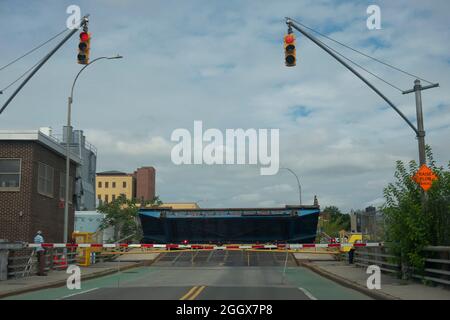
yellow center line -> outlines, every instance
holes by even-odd
[[[180,300],[185,300],[199,287],[195,286],[189,290],[186,294],[179,299]]]
[[[204,290],[206,286],[202,286],[198,288],[198,290],[187,300],[195,300],[196,297]]]

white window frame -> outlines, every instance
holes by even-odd
[[[60,172],[59,187],[59,197],[61,201],[64,201],[65,195],[65,181],[66,173],[64,172]],[[72,204],[73,191],[73,187],[74,181],[72,176],[69,176],[69,199],[68,203],[71,204]],[[63,195],[62,193],[63,190]]]
[[[49,197],[54,198],[54,181],[55,171],[53,167],[42,162],[38,162],[38,177],[37,190],[39,194]],[[51,188],[51,192],[47,192],[50,190],[42,190],[41,191],[39,187],[41,178],[39,169],[41,165],[47,168],[51,169],[52,174],[50,180],[45,174],[43,178],[45,182],[45,184],[44,189],[46,189],[47,186],[46,186],[48,182],[50,182]]]
[[[20,191],[21,184],[21,180],[22,174],[21,175],[22,167],[22,159],[20,158],[0,158],[0,160],[18,160],[19,162],[19,171],[18,173],[4,172],[0,172],[0,174],[20,175],[19,176],[19,183],[18,187],[4,187],[0,186],[0,191]]]

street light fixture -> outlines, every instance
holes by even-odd
[[[286,170],[292,173],[295,177],[297,181],[299,192],[299,204],[302,205],[301,190],[301,185],[298,177],[296,173],[292,170],[288,168],[283,167],[279,169],[282,169]]]
[[[69,173],[70,169],[70,144],[72,139],[71,136],[72,129],[71,124],[71,113],[73,98],[73,93],[76,82],[81,73],[90,65],[99,60],[106,59],[110,60],[115,59],[120,59],[124,57],[118,55],[111,57],[100,57],[93,60],[87,64],[79,71],[74,80],[71,90],[71,94],[68,100],[67,122],[66,131],[66,161],[65,190],[64,213],[64,243],[68,243],[68,214],[69,208],[68,204],[69,200],[69,181],[70,177]]]

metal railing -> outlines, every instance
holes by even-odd
[[[33,249],[23,249],[18,251],[11,251],[8,260],[8,278],[20,278],[36,274],[38,267],[37,257]],[[77,263],[77,250],[67,250],[66,256],[64,253],[63,248],[51,248],[46,250],[44,258],[45,260],[45,271],[56,270],[64,270],[68,265]]]
[[[408,271],[403,268],[394,255],[389,252],[389,246],[384,246],[382,247],[368,247],[358,248],[355,252],[355,256],[354,261],[356,266],[366,267],[370,265],[375,265],[379,266],[382,272],[393,274],[400,277],[404,277],[406,272],[410,272],[410,276],[415,279],[421,280],[425,282],[442,285],[450,288],[450,247],[438,246],[429,246],[423,249],[426,255],[425,262],[425,266],[423,274],[419,274],[412,269]]]

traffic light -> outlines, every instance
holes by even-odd
[[[296,42],[295,35],[292,33],[288,33],[290,34],[285,35],[284,40],[285,60],[285,62],[286,66],[291,67],[296,66]]]
[[[80,33],[80,40],[78,48],[79,48],[77,59],[79,64],[87,65],[89,62],[90,41],[91,35],[87,31],[84,31]]]

